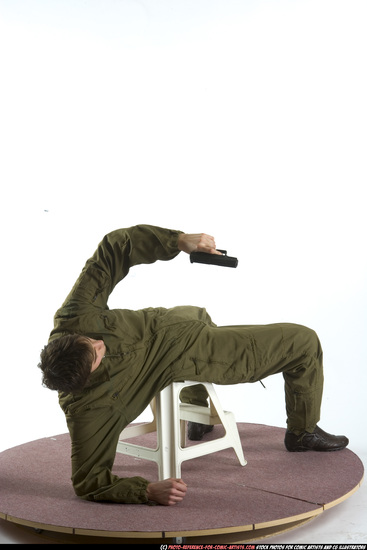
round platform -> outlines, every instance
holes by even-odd
[[[189,487],[183,503],[170,507],[87,502],[75,497],[70,480],[70,441],[67,433],[34,441],[0,452],[0,517],[8,521],[48,532],[67,541],[68,537],[99,537],[98,541],[118,539],[120,543],[152,542],[156,543],[178,541],[182,538],[188,543],[228,543],[254,541],[269,535],[277,534],[298,526],[314,518],[324,511],[348,498],[361,484],[364,471],[362,462],[350,449],[327,453],[288,453],[283,445],[284,429],[262,425],[239,423],[238,427],[247,463],[244,467],[240,465],[233,450],[229,449],[184,462],[182,466],[182,477]],[[117,454],[113,472],[122,477],[141,476],[153,481],[157,480],[157,465],[153,462]],[[154,433],[135,438],[134,442],[153,447],[155,443]],[[218,425],[206,439],[218,437],[222,428]]]

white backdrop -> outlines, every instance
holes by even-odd
[[[1,429],[0,450],[34,439],[67,431],[55,394],[41,386],[38,359],[52,326],[53,314],[65,298],[85,262],[106,232],[142,222],[215,236],[218,247],[239,258],[237,270],[191,264],[183,253],[174,261],[134,269],[111,296],[110,307],[133,308],[187,304],[206,306],[216,324],[252,324],[285,321],[305,324],[317,330],[324,348],[325,386],[321,426],[328,431],[348,434],[352,448],[360,455],[366,451],[366,217],[365,210],[367,125],[366,30],[367,3],[362,0],[243,0],[86,0],[0,0],[0,85],[2,306]],[[224,405],[234,411],[238,421],[285,426],[283,378],[273,377],[261,384],[217,388]]]

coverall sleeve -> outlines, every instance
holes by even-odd
[[[121,416],[118,411],[107,406],[103,407],[97,405],[97,409],[92,407],[73,418],[66,416],[72,444],[72,480],[75,494],[84,500],[101,501],[106,501],[124,504],[143,504],[148,502],[146,490],[149,482],[142,477],[137,476],[131,477],[123,477],[112,473],[117,443],[120,431]]]
[[[128,273],[131,267],[141,264],[149,264],[159,260],[167,261],[172,259],[180,253],[177,244],[180,231],[161,228],[156,226],[144,225],[138,225],[125,229],[119,229],[107,234],[99,244],[94,254],[86,263],[80,275],[62,307],[69,306],[73,307],[77,304],[92,305],[102,308],[106,308],[108,299],[114,288]]]
[[[120,412],[111,406],[109,394],[99,396],[98,391],[90,401],[87,394],[76,397],[70,394],[59,396],[61,406],[66,416],[72,444],[72,480],[76,494],[85,500],[110,501],[124,503],[147,503],[146,489],[149,482],[141,477],[122,478],[112,473],[118,436],[126,423]],[[126,229],[120,229],[107,234],[101,241],[92,257],[87,261],[79,277],[64,303],[55,316],[55,327],[51,337],[57,337],[63,329],[68,330],[74,320],[86,312],[93,318],[93,308],[107,309],[107,301],[114,288],[128,273],[130,268],[139,264],[148,264],[160,260],[170,260],[179,254],[178,241],[179,231],[147,225],[139,225]],[[94,378],[105,375],[103,369],[94,372]],[[105,386],[97,384],[103,394]]]

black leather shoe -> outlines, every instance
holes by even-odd
[[[189,421],[188,424],[187,431],[188,439],[193,441],[197,441],[202,440],[204,434],[208,433],[212,431],[214,427],[213,425],[207,425],[199,423],[197,423]]]
[[[302,452],[311,450],[316,451],[335,451],[343,449],[348,445],[349,441],[347,437],[339,435],[339,436],[332,435],[327,433],[317,426],[312,433],[304,432],[298,436],[288,430],[286,431],[284,443],[287,450],[291,452]]]

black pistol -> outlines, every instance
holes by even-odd
[[[218,249],[218,251],[222,253],[222,255],[213,254],[201,252],[194,252],[190,253],[190,263],[197,263],[210,264],[220,266],[236,268],[238,264],[238,259],[235,257],[227,256],[227,251]]]

